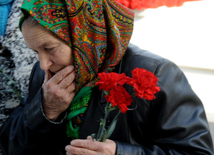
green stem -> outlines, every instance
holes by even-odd
[[[136,97],[136,93],[133,93],[132,96],[132,98]]]
[[[108,101],[105,108],[105,115],[103,119],[101,120],[100,127],[98,132],[97,139],[99,141],[103,141],[103,136],[105,132],[105,127],[107,118],[108,118],[111,107],[111,105]]]
[[[112,126],[115,124],[115,122],[118,120],[119,115],[121,113],[120,110],[118,112],[117,114],[112,121],[109,127],[108,127],[107,133],[105,134],[105,136],[103,137],[103,142],[105,142],[108,137],[110,137],[110,136],[112,133],[115,127]],[[112,127],[113,127],[113,128]]]

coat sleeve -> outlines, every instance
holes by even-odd
[[[31,73],[29,87],[29,94],[21,103],[18,107],[16,107],[9,117],[4,123],[1,129],[0,134],[0,141],[1,149],[5,155],[27,154],[31,150],[36,146],[38,142],[42,140],[48,132],[53,124],[53,123],[46,118],[42,110],[41,95],[41,86],[43,82],[44,72],[40,68],[38,62],[33,68]]]
[[[193,91],[186,78],[182,71],[174,64],[166,59],[165,61],[156,68],[155,73],[159,80],[158,84],[162,90],[156,94],[156,99],[150,102],[149,103],[150,107],[149,114],[148,118],[149,122],[147,127],[148,129],[146,134],[140,131],[137,131],[137,133],[141,133],[145,135],[136,135],[139,137],[147,137],[147,143],[141,144],[138,143],[133,145],[127,143],[123,143],[116,141],[117,147],[117,155],[131,154],[134,155],[163,155],[167,154],[174,155],[186,154],[193,155],[213,155],[213,145],[210,133],[208,124],[205,113],[204,108],[200,100]],[[140,111],[136,111],[135,115],[139,115]],[[135,126],[136,130],[140,130],[140,129]],[[142,123],[139,120],[138,124]],[[133,119],[138,119],[137,117]]]

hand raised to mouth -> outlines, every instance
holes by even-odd
[[[73,65],[69,65],[64,68],[53,75],[52,74],[49,70],[45,71],[45,77],[44,82],[42,88],[43,91],[42,96],[43,97],[42,101],[43,109],[44,113],[49,120],[55,121],[61,113],[65,111],[69,106],[75,95],[75,72],[74,67]]]

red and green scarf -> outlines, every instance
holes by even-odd
[[[23,15],[20,21],[20,25],[28,13],[43,26],[54,33],[59,37],[66,41],[71,48],[74,55],[74,62],[76,74],[76,93],[83,87],[94,87],[94,86],[98,79],[97,74],[100,72],[111,72],[120,61],[125,53],[131,37],[133,29],[133,25],[134,13],[127,8],[113,0],[24,0],[21,8]],[[76,104],[72,102],[71,106]],[[83,98],[85,97],[83,93]]]

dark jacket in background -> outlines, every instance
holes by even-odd
[[[129,45],[126,54],[114,72],[124,73],[128,76],[131,76],[131,71],[137,67],[146,69],[154,73],[159,78],[158,85],[161,89],[156,95],[156,99],[151,101],[143,100],[135,98],[130,108],[134,108],[137,103],[137,109],[132,111],[128,111],[124,114],[121,114],[115,130],[110,138],[117,142],[117,155],[161,155],[170,154],[177,155],[181,154],[198,155],[213,155],[213,146],[208,124],[205,114],[203,106],[199,98],[195,95],[182,71],[173,63],[165,59],[146,51],[140,49],[133,45]],[[34,67],[31,74],[29,86],[29,94],[25,99],[11,114],[2,127],[0,134],[0,143],[2,151],[6,155],[60,155],[65,154],[65,146],[70,143],[70,139],[66,137],[65,131],[66,119],[62,119],[65,115],[63,113],[57,122],[53,123],[46,119],[42,111],[41,94],[41,87],[44,77],[44,72],[41,70],[38,62]],[[104,118],[104,112],[105,102],[104,95],[96,86],[93,90],[92,97],[90,101],[80,133],[80,138],[85,138],[89,135],[98,131],[100,118]],[[126,85],[126,89],[131,95],[133,92],[133,88]],[[108,123],[110,123],[117,111],[111,113]]]

